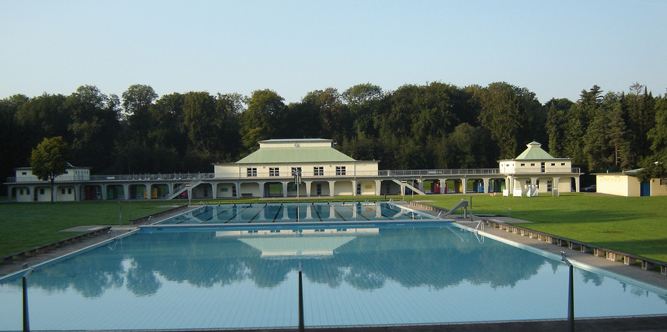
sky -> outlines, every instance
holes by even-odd
[[[355,84],[371,82],[389,91],[405,84],[424,84],[437,81],[462,86],[503,81],[532,90],[543,103],[554,97],[576,100],[581,90],[597,84],[605,91],[626,91],[635,81],[644,84],[655,94],[665,94],[667,84],[667,0],[498,1],[360,1],[287,1],[200,1],[130,0],[66,1],[0,0],[0,99],[18,93],[33,96],[48,93],[70,94],[79,86],[91,83],[104,93],[121,95],[131,84],[148,84],[160,95],[175,92],[200,91],[249,94],[254,90],[269,88],[277,92],[288,102],[297,102],[309,91],[333,87],[342,91]]]

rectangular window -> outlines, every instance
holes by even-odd
[[[68,188],[67,191],[68,194],[71,194],[72,193],[72,189],[70,188]]]
[[[525,166],[525,163],[521,163],[520,166]]]
[[[561,166],[565,166],[565,163],[561,163]]]
[[[26,174],[27,176],[27,172],[22,172],[21,174],[25,176]]]
[[[302,173],[302,168],[300,167],[292,167],[291,170],[291,175],[296,177],[297,173],[301,175]]]
[[[342,176],[346,175],[346,166],[336,166],[336,175],[338,176]]]
[[[533,163],[531,163],[531,166],[535,166],[535,164]]]
[[[257,175],[257,168],[247,168],[247,177],[256,177]]]
[[[44,195],[44,188],[40,188],[40,195]]]
[[[555,166],[555,163],[551,163],[551,166]]]
[[[61,194],[65,194],[65,190],[63,187],[61,190]]]
[[[315,166],[317,167],[313,167],[314,176],[323,176],[324,174],[324,170],[322,166]]]
[[[277,168],[269,168],[269,176],[280,176],[279,173],[279,168],[275,167]]]

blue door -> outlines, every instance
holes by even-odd
[[[650,196],[650,183],[647,181],[643,181],[645,182],[641,182],[640,187],[640,196]]]

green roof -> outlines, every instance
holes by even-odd
[[[290,147],[288,148],[261,148],[242,159],[236,162],[239,164],[257,164],[280,163],[292,163],[315,162],[352,162],[356,160],[331,147]]]
[[[529,147],[520,154],[520,155],[515,158],[515,160],[535,160],[556,159],[541,148],[541,144],[534,141],[526,145]]]

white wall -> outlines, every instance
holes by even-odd
[[[336,181],[334,187],[334,194],[335,196],[344,195],[353,195],[353,192],[352,181]]]
[[[273,148],[283,148],[304,147],[332,147],[332,141],[304,142],[297,142],[291,141],[293,142],[283,142],[259,143],[260,149]]]
[[[33,189],[26,187],[16,187],[15,191],[16,195],[16,201],[19,202],[32,202],[33,200]]]
[[[219,183],[217,186],[217,196],[215,197],[222,198],[233,198],[233,190],[234,184],[228,183]]]
[[[56,186],[55,196],[55,200],[58,201],[75,201],[76,199],[75,187],[73,186]]]
[[[366,162],[351,162],[329,163],[306,163],[284,164],[253,164],[244,165],[230,164],[214,165],[215,178],[255,178],[253,177],[248,177],[248,168],[256,168],[257,178],[293,179],[292,172],[292,167],[301,167],[302,173],[302,178],[316,179],[317,178],[337,177],[336,167],[345,166],[345,174],[340,177],[349,177],[360,176],[377,176],[378,172],[378,163],[373,161]],[[324,174],[321,176],[315,176],[314,167],[322,167]],[[276,177],[270,176],[270,168],[278,168],[279,176]]]
[[[72,181],[85,181],[90,180],[90,170],[86,168],[73,168],[71,169],[66,169],[64,174],[60,175],[55,178],[55,182]],[[31,169],[15,169],[16,182],[32,182],[43,181],[38,179],[38,177],[33,174]]]
[[[250,194],[254,197],[260,197],[260,184],[256,183],[241,183],[240,186],[240,191],[241,195],[246,194]]]

